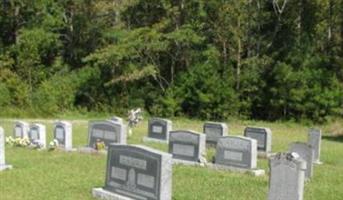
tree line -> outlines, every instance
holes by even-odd
[[[330,117],[343,116],[343,0],[96,0],[2,0],[0,11],[0,105],[3,110],[14,108],[31,110],[48,115],[71,110],[79,110],[124,113],[129,108],[142,107],[152,115],[163,116],[186,116],[207,119],[224,119],[230,116],[269,120],[286,119],[324,121]]]

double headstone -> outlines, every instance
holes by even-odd
[[[96,148],[97,141],[98,142],[102,142],[104,143],[106,147],[111,143],[126,144],[127,135],[126,134],[126,126],[122,123],[110,120],[105,120],[107,121],[91,121],[89,124],[89,133],[88,146],[92,148]]]
[[[21,121],[16,121],[15,123],[13,132],[14,138],[26,138],[28,137],[28,133],[30,128],[28,123]]]
[[[58,142],[59,147],[65,150],[66,151],[71,151],[73,150],[72,145],[72,124],[68,122],[64,121],[59,121],[54,124],[54,140],[55,138]]]
[[[297,153],[305,162],[306,160],[306,167],[305,178],[309,179],[310,178],[312,177],[313,173],[313,163],[314,153],[313,148],[309,145],[305,143],[297,142],[290,144],[290,150],[288,151]]]
[[[193,131],[178,130],[176,131],[171,131],[170,133],[169,144],[169,153],[171,153],[176,162],[179,162],[187,164],[193,164],[206,162],[205,156],[206,148],[205,135],[200,133],[193,132]]]
[[[0,127],[0,171],[2,171],[6,169],[10,169],[13,167],[10,165],[6,165],[5,160],[5,138],[4,131],[2,127]]]
[[[317,164],[321,164],[320,158],[321,146],[321,137],[322,135],[321,130],[317,129],[310,129],[308,135],[308,144],[311,145],[314,150],[314,163]]]
[[[45,125],[40,124],[36,123],[36,124],[31,125],[28,135],[28,137],[31,143],[36,144],[40,144],[38,145],[42,148],[46,148],[46,129]]]
[[[305,178],[306,162],[296,153],[278,153],[270,158],[269,164],[270,170],[269,185],[269,189],[268,200],[303,200],[304,182]]]
[[[225,123],[207,122],[205,122],[203,127],[203,131],[206,135],[206,144],[215,146],[217,143],[219,138],[228,135],[228,127]]]
[[[148,141],[152,141],[163,142],[168,143],[169,139],[169,135],[171,130],[172,130],[172,123],[170,120],[158,118],[151,118],[153,119],[149,119],[148,126],[148,137],[145,137],[144,140]]]
[[[272,133],[270,129],[269,128],[251,127],[247,127],[244,131],[244,136],[247,137],[258,140],[257,141],[257,147],[259,155],[266,156],[268,157],[271,152],[272,137]]]
[[[124,200],[138,199],[143,200],[172,200],[172,155],[142,146],[128,145],[110,144],[108,148],[108,153],[106,171],[106,177],[105,186],[102,188],[93,188],[92,192],[94,197],[103,199]]]

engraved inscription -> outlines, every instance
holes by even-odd
[[[102,138],[103,136],[103,131],[99,129],[93,129],[92,136],[93,134],[93,138],[94,137]]]
[[[155,178],[152,176],[144,174],[138,173],[137,181],[137,185],[138,183],[139,185],[153,189],[154,189],[155,183]]]
[[[111,176],[113,178],[120,179],[118,180],[126,181],[127,174],[127,170],[125,169],[124,169],[117,167],[112,167]]]
[[[38,138],[38,131],[36,130],[31,130],[31,139],[33,140],[37,140]]]
[[[22,128],[17,126],[16,128],[15,126],[15,136],[17,137],[21,137],[22,135],[21,136],[22,130]]]
[[[247,135],[248,136],[257,140],[258,149],[259,148],[265,148],[265,138],[266,136],[264,132],[258,133],[259,132],[254,133],[256,132],[248,132]]]
[[[195,148],[194,146],[190,145],[177,144],[173,144],[173,153],[178,155],[189,156],[194,156]]]
[[[56,138],[60,140],[64,140],[64,129],[62,128],[56,128]]]
[[[234,160],[237,161],[242,162],[243,158],[243,153],[239,152],[228,151],[224,151],[224,159],[230,160]]]
[[[115,137],[116,139],[115,133],[108,131],[104,131],[104,138],[106,139],[115,140]]]
[[[245,150],[249,151],[250,149],[250,141],[246,141],[239,139],[229,139],[225,140],[220,140],[219,144],[218,144],[220,147],[234,149]]]
[[[139,169],[146,170],[147,168],[147,162],[144,160],[139,159],[126,156],[122,155],[121,154],[119,160],[120,164],[122,164],[130,167],[134,167]]]
[[[152,126],[152,132],[157,133],[162,133],[163,131],[163,127],[161,126]]]

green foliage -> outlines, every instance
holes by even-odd
[[[40,112],[47,115],[74,110],[93,112],[124,113],[129,109],[135,107],[143,107],[151,114],[167,117],[178,116],[187,116],[211,119],[221,119],[233,116],[271,120],[288,119],[302,120],[307,119],[322,122],[331,117],[341,117],[343,113],[343,40],[342,33],[343,27],[342,0],[304,1],[286,1],[284,8],[281,1],[257,1],[231,0],[227,1],[205,0],[174,1],[168,0],[138,0],[116,1],[100,0],[94,1],[15,0],[4,1],[0,13],[0,89],[2,93],[0,105],[10,110],[27,109]]]

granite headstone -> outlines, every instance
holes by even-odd
[[[73,149],[72,144],[72,124],[69,122],[63,121],[59,121],[54,124],[54,139],[56,139],[58,141],[59,147],[67,151],[71,151]]]
[[[12,167],[11,165],[7,165],[5,162],[5,136],[4,131],[2,127],[0,127],[0,171],[2,171],[6,169],[11,169]]]
[[[39,143],[41,146],[41,148],[46,148],[46,129],[45,125],[36,123],[36,124],[31,125],[28,135],[28,137],[31,143]]]
[[[13,133],[14,138],[26,138],[28,137],[28,133],[30,128],[28,123],[21,121],[16,121],[14,126]]]
[[[322,135],[321,130],[317,129],[310,129],[308,135],[308,144],[311,145],[314,150],[314,163],[317,164],[321,164],[320,158],[321,148],[321,137]]]
[[[251,127],[247,127],[244,131],[244,136],[247,137],[258,140],[257,141],[257,147],[258,151],[263,153],[267,154],[271,153],[272,137],[272,133],[270,129],[269,128]]]
[[[306,167],[305,178],[309,179],[310,178],[312,177],[313,173],[313,165],[314,151],[310,144],[303,143],[299,142],[295,142],[290,145],[290,147],[289,151],[297,153],[302,159],[306,161]]]
[[[225,123],[209,122],[205,122],[203,127],[203,131],[206,135],[206,143],[210,145],[216,145],[218,141],[219,138],[228,135],[228,127]]]
[[[170,131],[172,130],[172,123],[170,120],[158,118],[151,118],[153,119],[149,119],[148,126],[148,136],[146,139],[160,140],[163,141],[168,142],[169,138]]]

